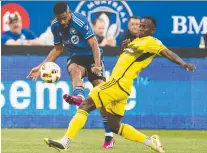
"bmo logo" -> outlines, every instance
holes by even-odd
[[[174,34],[203,34],[207,33],[207,16],[203,16],[201,20],[197,20],[194,16],[172,16],[173,23],[173,27],[172,32]]]

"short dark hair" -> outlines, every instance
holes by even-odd
[[[141,19],[137,16],[132,16],[130,17],[129,17],[128,21],[130,21],[132,19]]]
[[[151,20],[152,23],[155,27],[156,29],[157,23],[156,19],[151,16],[144,16],[143,19],[146,19]]]
[[[67,4],[63,2],[59,2],[55,4],[53,8],[53,11],[55,15],[59,15],[67,11],[68,7],[69,8]]]

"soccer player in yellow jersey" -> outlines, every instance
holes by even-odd
[[[52,147],[60,151],[66,151],[68,148],[70,143],[74,138],[79,131],[85,124],[89,113],[97,108],[105,108],[108,113],[108,123],[111,130],[115,133],[120,135],[129,140],[138,142],[150,147],[154,150],[160,152],[164,152],[164,149],[161,144],[157,135],[148,136],[138,131],[133,127],[127,124],[121,123],[121,120],[124,115],[125,106],[128,98],[130,94],[134,79],[138,76],[140,72],[150,64],[153,58],[157,55],[162,55],[166,57],[172,61],[180,65],[185,69],[189,71],[194,71],[195,67],[192,63],[186,63],[177,55],[171,51],[165,46],[157,39],[152,36],[155,30],[156,26],[156,20],[151,17],[144,17],[141,21],[139,27],[139,38],[137,38],[128,44],[119,58],[114,68],[109,80],[103,83],[96,87],[90,92],[89,97],[82,102],[76,114],[71,121],[67,130],[64,136],[61,140],[54,140],[46,138],[44,139],[47,144]]]

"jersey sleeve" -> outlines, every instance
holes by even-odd
[[[60,33],[58,30],[58,28],[56,24],[57,23],[52,23],[51,25],[51,29],[54,39],[54,45],[56,45],[62,43],[62,41],[61,37],[59,33]]]
[[[73,19],[77,22],[78,26],[80,32],[86,40],[92,37],[93,35],[94,37],[94,33],[91,26],[86,17],[80,14],[76,14],[75,16],[73,13]]]
[[[93,32],[92,28],[89,23],[86,23],[83,28],[82,31],[82,33],[83,35],[86,40],[93,36],[94,36],[94,32]]]
[[[139,47],[142,49],[141,50],[145,51],[143,52],[148,52],[153,53],[159,55],[160,55],[160,52],[165,49],[167,49],[167,47],[165,45],[164,46],[160,40],[153,38],[146,41],[148,42],[144,45]]]

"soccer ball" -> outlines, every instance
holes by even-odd
[[[61,75],[61,70],[60,68],[56,63],[52,62],[47,62],[43,64],[40,69],[40,76],[42,80],[48,83],[53,83],[59,80]]]

